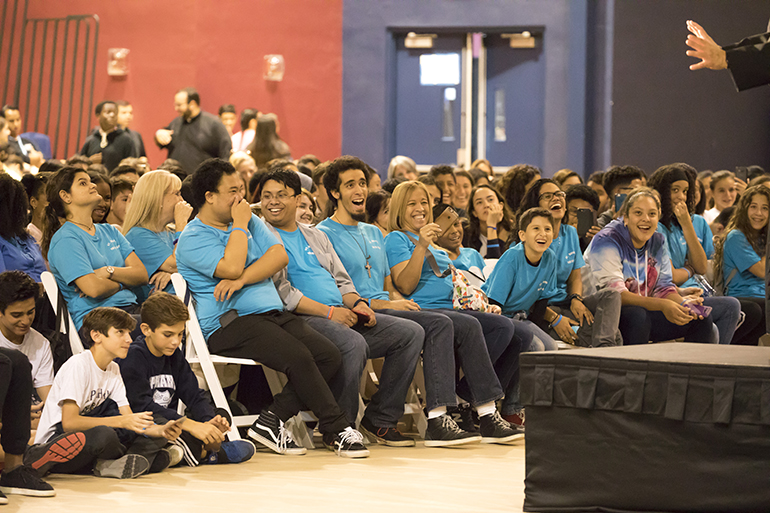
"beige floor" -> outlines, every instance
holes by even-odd
[[[414,512],[425,513],[454,511],[473,513],[522,511],[525,451],[523,443],[507,446],[477,444],[464,448],[425,448],[420,442],[416,448],[370,447],[372,454],[367,460],[349,460],[340,458],[325,449],[310,451],[306,456],[292,457],[260,452],[249,462],[238,465],[223,465],[194,469],[182,467],[128,481],[79,476],[52,475],[47,479],[57,489],[57,497],[48,499],[10,496],[10,504],[0,507],[0,513],[98,512],[103,513],[274,512],[285,513],[302,512],[399,513]]]

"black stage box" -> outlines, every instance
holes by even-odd
[[[545,512],[613,511],[620,512],[770,512],[770,348],[678,343],[521,354],[521,399],[526,408],[526,472],[524,512]]]

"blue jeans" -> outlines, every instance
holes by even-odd
[[[502,398],[502,390],[485,345],[483,331],[480,323],[472,317],[454,310],[436,310],[406,311],[382,310],[386,314],[413,320],[422,326],[425,332],[425,341],[423,351],[423,364],[426,392],[426,406],[428,411],[444,406],[457,406],[455,388],[456,365],[462,369],[466,379],[471,404],[478,406]]]
[[[376,314],[377,324],[372,327],[357,326],[352,328],[321,317],[301,316],[310,326],[330,340],[340,351],[342,358],[342,367],[330,387],[351,425],[355,423],[359,407],[359,392],[361,377],[368,359],[385,357],[377,391],[373,396],[366,410],[366,416],[376,427],[395,427],[399,419],[403,414],[406,395],[414,375],[417,362],[423,347],[424,333],[422,327],[415,322],[382,314]]]
[[[619,328],[622,334],[624,345],[631,345],[646,344],[650,341],[657,342],[682,338],[687,342],[706,343],[716,343],[712,319],[713,313],[702,320],[694,320],[682,326],[677,325],[667,320],[662,312],[656,311],[649,311],[639,306],[624,305],[621,309]]]
[[[719,344],[730,344],[733,338],[741,312],[741,306],[740,302],[737,298],[726,296],[713,296],[704,298],[704,305],[712,307],[711,316],[714,324],[717,328],[719,333]]]

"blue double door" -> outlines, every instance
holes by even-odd
[[[393,67],[394,83],[391,108],[393,113],[391,155],[405,155],[413,158],[421,167],[443,163],[467,165],[477,158],[487,158],[495,167],[503,169],[518,163],[526,163],[542,167],[544,150],[545,68],[541,37],[535,39],[535,48],[512,48],[504,31],[475,36],[468,32],[436,33],[431,48],[408,48],[406,33],[393,33],[396,51]]]

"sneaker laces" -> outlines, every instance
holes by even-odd
[[[285,426],[284,422],[279,420],[279,430],[277,446],[281,452],[285,451],[289,448],[296,448],[297,445],[291,433]]]
[[[454,434],[459,434],[463,433],[463,431],[452,417],[448,415],[441,415],[442,423],[442,428]]]
[[[496,410],[492,415],[492,421],[495,426],[505,429],[511,429],[511,424],[507,421],[502,418],[498,410]]]
[[[342,449],[343,445],[351,446],[357,443],[363,446],[364,440],[363,435],[358,431],[348,427],[338,435],[339,437],[339,444],[337,445],[336,452],[339,453]]]

